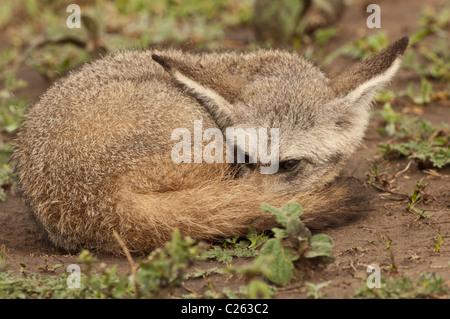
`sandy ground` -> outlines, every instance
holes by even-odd
[[[305,298],[309,290],[304,282],[318,283],[330,281],[329,285],[320,291],[328,298],[347,298],[363,285],[367,276],[366,269],[369,264],[380,264],[382,277],[400,278],[408,276],[415,280],[422,272],[435,272],[449,283],[450,277],[450,167],[439,170],[439,174],[447,177],[437,177],[425,173],[413,162],[407,171],[396,177],[392,184],[391,194],[369,186],[367,191],[371,192],[370,200],[359,205],[368,210],[362,218],[348,225],[323,231],[335,241],[334,253],[335,259],[331,264],[297,270],[300,278],[293,279],[288,286],[279,288],[277,298]],[[6,202],[0,203],[0,246],[5,246],[5,258],[10,270],[19,271],[22,264],[26,264],[26,270],[30,272],[38,271],[36,267],[45,265],[45,255],[49,255],[49,264],[64,264],[57,272],[62,272],[70,263],[77,263],[76,257],[54,248],[37,231],[20,196],[8,189]],[[393,2],[380,1],[382,12],[382,27],[392,39],[411,34],[416,25],[423,2],[402,0]],[[364,188],[364,173],[370,169],[367,159],[381,158],[377,144],[388,140],[374,132],[380,123],[373,119],[363,144],[347,166],[344,175],[355,177]],[[362,35],[378,31],[367,29],[365,25],[365,8],[362,3],[347,10],[338,26],[339,34],[330,45],[330,51]],[[212,283],[216,291],[221,292],[223,287],[237,287],[243,283],[240,277],[213,275],[204,279],[189,280],[175,294],[194,292],[202,296]],[[419,220],[416,215],[407,211],[408,204],[407,197],[411,195],[415,182],[423,178],[429,183],[428,200],[420,207],[433,216]],[[30,83],[29,87],[17,91],[16,96],[32,100],[41,94],[49,84],[33,70],[23,69],[19,75]],[[437,125],[442,121],[450,122],[450,102],[442,99],[422,108],[422,117]],[[420,83],[420,79],[409,70],[401,70],[391,89],[404,90],[408,82]],[[119,265],[121,270],[129,268],[126,258],[107,255],[97,255],[97,264]],[[390,180],[408,165],[409,159],[398,159],[387,162],[391,169],[387,173]],[[340,57],[326,70],[331,74],[336,74],[351,63]],[[202,261],[192,267],[204,269],[223,265],[217,262]],[[433,244],[440,231],[443,241],[440,252],[435,252]],[[410,102],[401,100],[393,106],[398,111],[410,106]],[[242,264],[250,261],[235,258],[233,263]],[[443,1],[431,1],[440,5]],[[391,247],[385,247],[388,239]],[[397,271],[392,270],[392,265],[396,266]],[[143,256],[134,256],[138,260]]]

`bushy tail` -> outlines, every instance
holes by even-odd
[[[288,202],[298,202],[303,206],[305,214],[301,217],[310,229],[318,229],[345,223],[358,216],[358,208],[347,205],[356,199],[348,187],[338,183],[324,188],[319,191],[293,195],[281,195],[262,191],[258,187],[233,180],[213,181],[200,186],[172,192],[139,194],[129,189],[122,190],[117,211],[118,215],[123,216],[118,231],[128,248],[133,251],[147,251],[152,248],[160,245],[170,239],[174,228],[178,228],[183,235],[187,235],[197,240],[205,240],[210,241],[238,235],[243,236],[247,234],[250,225],[258,231],[268,230],[278,225],[269,213],[261,211],[260,203],[267,203],[278,208]]]
[[[75,252],[84,249],[104,252],[123,253],[113,234],[116,230],[130,251],[146,253],[170,240],[174,229],[178,228],[183,235],[199,240],[212,241],[227,237],[246,235],[250,226],[259,231],[268,230],[278,225],[269,213],[261,211],[261,204],[266,203],[279,208],[289,202],[298,202],[304,207],[304,213],[301,218],[309,228],[315,230],[347,223],[351,219],[360,216],[361,207],[369,207],[369,205],[359,205],[364,195],[359,193],[363,188],[360,181],[349,179],[338,179],[332,184],[314,191],[291,195],[283,195],[269,191],[270,187],[253,181],[231,178],[228,170],[212,164],[188,165],[176,165],[167,161],[165,165],[155,165],[162,162],[159,158],[153,162],[147,162],[133,165],[132,169],[119,175],[120,177],[104,178],[110,183],[83,193],[78,188],[71,193],[67,191],[67,199],[55,201],[50,198],[30,205],[37,220],[42,226],[49,238],[56,246]],[[91,195],[80,199],[79,193]]]

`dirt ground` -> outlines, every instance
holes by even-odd
[[[309,290],[304,282],[318,283],[330,281],[330,285],[320,290],[323,295],[330,298],[347,298],[365,283],[367,265],[381,264],[381,276],[394,278],[411,277],[414,281],[422,272],[435,272],[450,285],[450,166],[437,171],[441,176],[433,176],[418,168],[414,161],[407,170],[400,174],[407,166],[410,159],[397,159],[388,161],[390,169],[387,173],[393,186],[390,193],[368,186],[372,195],[370,201],[361,204],[370,208],[362,218],[348,225],[323,231],[335,241],[334,262],[302,271],[302,278],[293,279],[289,285],[278,288],[277,298],[306,298]],[[68,264],[77,263],[76,257],[55,249],[40,236],[28,214],[22,199],[12,190],[7,191],[7,202],[0,202],[0,244],[5,246],[5,257],[10,270],[19,271],[23,262],[29,272],[38,271],[36,267],[45,265],[45,255],[49,255],[49,264],[64,264],[57,272],[64,272]],[[411,35],[415,29],[424,1],[378,1],[382,9],[382,29],[386,31],[391,40],[404,35]],[[364,173],[370,169],[367,159],[382,159],[377,144],[388,140],[375,132],[380,124],[379,120],[372,120],[365,141],[346,167],[343,175],[356,177],[364,188]],[[338,25],[339,33],[331,42],[329,52],[363,35],[379,31],[368,29],[365,24],[367,15],[363,1],[347,10]],[[213,275],[204,279],[189,280],[177,293],[195,292],[201,297],[211,284],[218,293],[225,287],[233,288],[243,284],[241,278]],[[421,206],[431,217],[419,220],[416,214],[407,211],[407,196],[411,195],[415,182],[423,178],[429,183],[428,200]],[[20,76],[29,82],[29,87],[16,91],[15,96],[35,99],[50,85],[35,71],[23,68]],[[444,121],[450,124],[450,100],[440,100],[418,109],[423,113],[419,116],[437,125]],[[408,82],[420,83],[420,78],[410,71],[402,69],[391,87],[395,91],[405,90]],[[119,265],[121,269],[129,269],[126,258],[107,255],[97,255],[97,264]],[[349,59],[339,58],[325,71],[334,75],[351,63]],[[192,267],[203,269],[223,265],[217,262],[202,261]],[[435,253],[433,245],[439,231],[444,241],[440,251]],[[406,110],[412,106],[407,100],[392,105],[396,111]],[[235,262],[241,265],[249,260],[234,258]],[[428,1],[437,7],[445,1]],[[394,263],[398,271],[390,269]],[[388,239],[391,248],[385,247]],[[136,261],[144,257],[136,256]]]

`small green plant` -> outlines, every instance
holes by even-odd
[[[6,247],[3,243],[0,247],[0,272],[1,272],[5,271],[8,267],[8,265],[5,258]]]
[[[427,139],[434,133],[437,128],[433,127],[430,122],[416,118],[410,118],[394,111],[390,103],[385,103],[383,109],[374,113],[375,116],[381,116],[383,120],[383,126],[377,129],[377,132],[381,135],[391,137],[398,139],[418,139],[422,140]]]
[[[225,249],[219,246],[215,246],[207,251],[203,252],[202,257],[211,259],[215,259],[220,262],[227,264],[231,263],[234,257],[244,258],[248,258],[259,255],[256,249],[249,248],[245,243],[241,243],[243,244],[238,244],[231,249]]]
[[[431,298],[435,296],[443,296],[448,292],[448,288],[444,285],[444,281],[442,277],[438,277],[435,273],[430,274],[426,273],[423,273],[414,285],[412,281],[409,277],[401,278],[402,279],[381,278],[381,288],[368,288],[365,283],[353,296],[354,298],[377,299],[406,299],[427,298]]]
[[[119,272],[117,266],[107,268],[105,264],[100,264],[99,271],[95,270],[96,257],[88,251],[82,251],[77,260],[82,264],[80,288],[68,290],[67,281],[69,274],[65,272],[58,276],[53,275],[62,265],[49,265],[49,257],[45,255],[45,265],[39,268],[43,274],[29,273],[24,263],[19,275],[11,273],[0,273],[0,298],[62,298],[66,299],[107,298],[165,298],[184,280],[209,276],[213,274],[231,274],[245,278],[248,284],[240,287],[238,292],[228,289],[218,292],[210,281],[210,287],[203,295],[207,297],[218,298],[225,296],[229,298],[269,298],[277,293],[275,288],[256,277],[264,276],[277,285],[285,285],[293,275],[293,261],[303,258],[331,257],[333,244],[329,237],[321,234],[313,236],[298,218],[302,212],[300,204],[290,203],[278,209],[263,203],[262,209],[273,214],[282,227],[273,229],[276,238],[268,239],[267,235],[250,231],[247,239],[239,241],[237,237],[230,238],[222,243],[222,249],[236,249],[243,241],[249,250],[263,245],[261,252],[254,261],[243,266],[230,265],[223,268],[214,268],[196,271],[190,274],[186,274],[188,267],[196,260],[200,258],[204,245],[189,238],[181,238],[179,230],[174,230],[173,239],[162,248],[156,249],[143,261],[136,265],[131,257],[132,273]],[[5,247],[2,245],[0,252],[0,264],[4,264]],[[198,294],[192,292],[183,298],[197,298]],[[285,246],[284,239],[290,242],[290,247]],[[44,276],[44,273],[53,273],[52,276]],[[318,293],[319,285],[316,290],[316,295],[320,297]]]
[[[421,105],[425,105],[431,102],[432,86],[430,82],[424,77],[422,75],[421,80],[421,88],[417,89],[415,85],[412,83],[409,84],[407,90],[406,89],[406,94],[411,100],[414,104]],[[421,92],[419,94],[415,93],[417,92]]]
[[[395,112],[392,108],[390,103],[385,103],[382,111],[375,112],[375,115],[379,115],[383,118],[384,122],[384,126],[377,129],[378,133],[385,136],[394,136],[398,134],[399,128],[404,125],[404,119],[400,113]]]
[[[54,272],[58,269],[64,266],[60,264],[56,264],[51,266],[49,264],[49,256],[47,255],[44,256],[45,262],[44,266],[40,266],[36,269],[43,271],[41,272]]]
[[[303,213],[303,209],[298,203],[289,203],[278,209],[267,204],[262,204],[261,209],[265,212],[271,213],[283,228],[272,228],[275,237],[268,240],[264,245],[258,258],[260,260],[268,257],[272,259],[268,264],[270,271],[266,276],[269,280],[278,285],[282,286],[287,284],[293,276],[293,272],[294,266],[293,262],[301,257],[305,258],[328,257],[332,256],[333,243],[330,237],[324,234],[312,235],[308,228],[300,221],[299,217]],[[283,244],[283,239],[288,239],[292,247],[288,247]]]
[[[195,272],[187,274],[184,275],[183,279],[188,280],[186,279],[199,278],[204,278],[213,274],[223,274],[227,273],[227,270],[224,268],[213,267],[204,270],[196,269]]]
[[[426,195],[425,191],[428,186],[428,184],[427,183],[423,183],[423,179],[421,179],[421,180],[415,183],[414,189],[412,195],[410,199],[409,208],[408,206],[409,211],[418,214],[419,218],[426,218],[432,216],[429,214],[425,214],[425,211],[418,208],[416,206],[419,202],[423,201],[424,197],[426,197]]]
[[[376,161],[372,160],[368,160],[370,167],[370,171],[366,171],[365,174],[365,184],[369,185],[373,185],[386,187],[386,186],[390,187],[390,183],[388,179],[387,178],[387,174],[385,173],[391,169],[388,166],[383,169],[380,168],[387,162],[384,161],[378,164]]]
[[[415,49],[408,51],[405,55],[403,65],[408,68],[413,69],[419,76],[424,77],[447,81],[450,79],[450,48],[448,45],[448,39],[445,29],[450,23],[450,7],[445,7],[438,12],[431,6],[429,5],[423,8],[421,17],[419,20],[419,28],[410,38],[410,45]],[[433,35],[433,41],[422,46],[422,40]]]
[[[450,22],[450,8],[447,7],[442,9],[438,14],[432,5],[428,5],[423,7],[420,19],[419,20],[419,30],[412,35],[410,41],[411,45],[414,45],[429,35],[434,34],[443,35],[443,30]]]
[[[386,248],[389,249],[391,245],[391,239],[390,241],[389,237],[382,235],[381,234],[381,239],[386,241]]]
[[[165,249],[158,248],[151,253],[146,260],[139,264],[139,268],[136,274],[136,278],[139,283],[140,293],[144,295],[162,297],[167,295],[167,291],[178,285],[181,281],[188,266],[196,259],[200,252],[200,245],[195,245],[195,241],[189,238],[182,239],[179,231],[175,230],[173,234],[173,239],[165,245]]]
[[[443,239],[441,235],[440,230],[438,231],[438,235],[435,239],[434,237],[434,242],[433,247],[434,245],[434,251],[436,252],[440,252],[442,244],[443,244]]]
[[[8,188],[13,182],[12,173],[13,173],[11,169],[8,164],[7,166],[6,164],[0,167],[0,201],[6,201],[6,194],[4,190],[4,188]]]
[[[336,28],[334,27],[328,27],[330,28],[325,28],[317,29],[313,34],[314,42],[321,45],[327,44],[337,33],[338,32]]]
[[[416,204],[417,203],[423,199],[423,194],[425,190],[428,185],[423,183],[423,179],[419,180],[421,181],[416,182],[411,198],[411,202],[412,204]]]
[[[197,256],[201,245],[194,245],[194,241],[188,238],[182,239],[179,232],[175,230],[171,241],[163,248],[157,249],[150,254],[147,259],[139,263],[136,275],[138,284],[132,280],[130,274],[118,271],[117,265],[107,269],[105,264],[100,264],[100,272],[94,271],[95,257],[88,251],[82,251],[77,259],[83,266],[81,277],[81,287],[76,289],[68,289],[66,282],[68,274],[64,273],[59,276],[44,276],[37,274],[26,274],[23,269],[21,277],[11,274],[0,276],[0,298],[90,298],[144,298],[167,297],[170,290],[179,284],[184,275],[184,271]],[[50,266],[46,257],[46,265],[40,270],[52,272],[61,265]],[[1,280],[5,278],[5,285]]]
[[[382,143],[378,145],[383,153],[395,156],[407,156],[408,158],[415,159],[424,167],[429,166],[440,168],[450,163],[450,130],[447,124],[442,124],[437,127],[433,126],[430,122],[416,118],[411,119],[396,112],[392,109],[389,103],[386,103],[383,111],[378,113],[384,118],[385,126],[378,129],[379,133],[402,141],[399,143],[392,142],[388,143]]]
[[[420,142],[413,141],[405,143],[395,144],[378,144],[382,152],[388,154],[406,156],[412,159],[417,159],[424,167],[431,166],[437,168],[441,168],[449,164],[450,164],[450,148],[446,145],[450,143],[449,135],[431,142],[425,141],[418,141]]]
[[[413,50],[406,52],[403,62],[403,66],[413,70],[422,78],[429,78],[437,80],[446,81],[450,80],[450,61],[449,54],[450,50],[446,41],[446,39],[436,39],[431,46],[425,46],[421,47],[417,50]]]
[[[246,297],[252,299],[268,299],[270,298],[277,293],[277,291],[275,287],[267,284],[265,282],[256,279],[251,281],[250,282],[247,287],[246,292],[244,289],[244,297]]]
[[[385,103],[393,101],[396,97],[396,94],[391,90],[386,89],[381,91],[378,94],[376,101],[381,103]]]
[[[81,273],[81,282],[80,288],[74,289],[65,289],[71,292],[70,297],[65,298],[86,299],[94,298],[98,299],[115,298],[127,298],[140,297],[136,290],[135,286],[127,273],[119,273],[116,265],[108,269],[105,264],[100,264],[100,272],[94,271],[94,264],[96,260],[95,256],[87,250],[83,250],[77,259],[84,266]],[[67,278],[67,274],[61,274],[62,278]]]
[[[13,166],[10,162],[10,157],[13,150],[11,142],[4,142],[1,134],[8,136],[18,128],[21,123],[27,101],[24,99],[17,99],[13,98],[9,90],[10,90],[23,86],[16,83],[16,79],[12,79],[13,83],[5,84],[5,88],[0,91],[0,126],[1,130],[0,135],[0,201],[6,201],[6,195],[5,190],[13,186],[14,182]]]
[[[227,298],[232,299],[244,298],[249,299],[269,299],[278,292],[275,287],[267,284],[263,281],[256,279],[252,279],[247,286],[240,286],[237,292],[233,291],[228,287],[223,288],[223,293]]]
[[[328,55],[325,59],[323,63],[324,65],[328,65],[332,63],[336,58],[342,55],[348,56],[352,58],[361,60],[366,58],[371,55],[377,52],[383,48],[388,45],[389,41],[385,32],[381,32],[369,35],[365,37],[360,38],[349,44],[343,46]]]
[[[215,259],[221,262],[228,264],[232,261],[233,257],[248,258],[259,255],[257,248],[263,244],[268,238],[267,234],[263,233],[257,235],[256,231],[251,227],[248,234],[246,238],[240,238],[237,236],[223,240],[221,245],[213,245],[212,248],[202,253],[202,258]]]
[[[324,297],[323,295],[319,290],[327,286],[332,282],[330,281],[326,281],[328,282],[323,282],[318,284],[308,283],[305,284],[309,287],[309,289],[308,296],[313,298],[316,299],[321,299]]]
[[[68,289],[65,281],[67,276],[65,274],[60,276],[43,276],[37,273],[32,273],[25,276],[21,274],[18,275],[10,271],[8,272],[0,272],[0,299],[27,299],[62,298],[73,298],[73,290]]]

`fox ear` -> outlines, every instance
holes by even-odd
[[[331,86],[334,92],[341,97],[345,97],[345,105],[363,105],[368,106],[374,99],[378,90],[382,89],[388,82],[390,82],[400,66],[404,52],[409,42],[408,37],[404,37],[399,40],[391,44],[387,47],[370,57],[360,63],[358,63],[342,74],[331,81]]]
[[[160,64],[177,82],[187,89],[188,93],[195,97],[212,117],[221,130],[233,125],[233,107],[231,103],[235,100],[243,85],[243,79],[238,76],[234,76],[220,70],[209,70],[203,67],[200,62],[193,60],[188,62],[172,59],[174,58],[152,54],[153,60]]]

